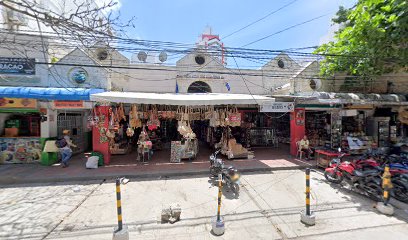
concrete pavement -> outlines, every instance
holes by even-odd
[[[128,184],[122,186],[122,205],[124,221],[129,227],[130,239],[344,239],[348,238],[359,239],[401,239],[408,234],[408,205],[401,205],[392,218],[377,213],[373,206],[374,202],[344,188],[331,187],[320,173],[312,172],[311,188],[312,192],[312,210],[316,212],[316,226],[307,227],[301,223],[299,213],[304,207],[304,172],[299,170],[284,170],[254,174],[247,174],[242,177],[241,195],[237,200],[228,191],[224,191],[221,210],[226,222],[226,232],[222,237],[216,237],[211,234],[211,219],[216,213],[217,188],[212,186],[208,177],[167,178],[157,179],[131,180]],[[3,188],[0,200],[0,239],[111,239],[113,229],[116,223],[115,188],[113,180],[108,182],[62,183],[47,186],[43,185],[14,185],[8,188]],[[158,220],[161,209],[175,203],[180,204],[182,208],[181,221],[174,224],[160,224]]]

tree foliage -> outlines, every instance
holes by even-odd
[[[408,59],[408,5],[406,0],[359,0],[357,4],[352,8],[348,9],[341,7],[332,21],[337,24],[340,24],[340,30],[336,32],[334,41],[322,45],[314,52],[320,54],[324,54],[325,58],[321,62],[321,74],[324,76],[331,76],[337,72],[342,72],[351,75],[366,77],[379,75],[386,73],[404,70],[406,71]]]

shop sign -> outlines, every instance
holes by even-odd
[[[76,101],[68,101],[54,100],[54,107],[58,109],[65,108],[84,108],[84,102],[82,100]]]
[[[0,98],[0,108],[37,108],[37,100],[33,99],[21,98]]]
[[[294,110],[294,103],[292,102],[272,102],[268,103],[263,103],[260,107],[260,112],[293,112]]]
[[[0,57],[0,74],[16,74],[31,75],[35,75],[35,59],[33,58],[16,58]]]

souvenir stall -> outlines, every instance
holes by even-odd
[[[1,133],[0,142],[0,163],[28,163],[38,161],[41,159],[41,141],[40,136],[41,134],[40,127],[42,119],[41,115],[37,107],[37,101],[33,99],[1,98],[0,101],[0,135]]]
[[[306,135],[308,138],[311,146],[315,148],[331,148],[331,113],[327,111],[306,111],[305,122],[306,126]]]
[[[199,139],[205,139],[210,143],[221,147],[224,154],[230,158],[241,157],[248,157],[249,153],[229,132],[229,128],[241,126],[241,115],[236,106],[241,105],[254,105],[263,101],[274,101],[271,98],[253,95],[231,94],[166,94],[118,92],[107,92],[103,94],[91,94],[91,100],[107,104],[112,103],[118,103],[123,104],[123,109],[114,110],[108,110],[106,114],[108,121],[99,133],[100,136],[105,136],[108,143],[110,138],[115,138],[109,132],[106,136],[105,131],[110,132],[111,125],[115,131],[121,120],[129,114],[127,121],[129,124],[126,130],[127,136],[131,136],[131,143],[135,144],[139,143],[138,151],[142,152],[141,157],[152,158],[152,149],[170,147],[170,162],[178,162],[182,159],[194,159],[199,152],[197,135],[193,130],[197,122],[206,123],[199,125]],[[227,129],[217,139],[217,128]],[[171,134],[176,126],[177,135]],[[157,133],[151,135],[152,130]]]
[[[372,136],[367,136],[366,131],[367,125],[366,116],[366,112],[361,110],[353,109],[347,109],[341,110],[342,122],[342,139],[341,148],[345,151],[351,154],[355,155],[362,154],[372,147],[374,142]]]

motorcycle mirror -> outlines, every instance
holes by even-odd
[[[338,151],[339,152],[341,152],[341,148],[339,146]]]

